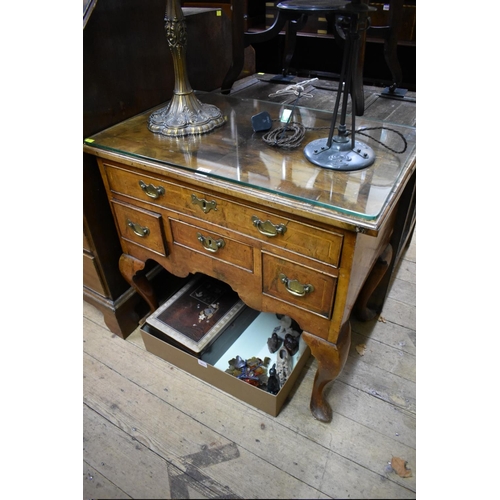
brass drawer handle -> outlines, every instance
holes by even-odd
[[[213,253],[217,252],[219,249],[224,247],[225,243],[223,239],[216,239],[209,237],[205,237],[200,233],[198,231],[197,236],[198,240],[200,241],[205,249]]]
[[[136,235],[143,238],[149,235],[150,231],[148,227],[144,227],[138,224],[134,223],[128,219],[127,220],[127,224],[133,231]]]
[[[146,185],[142,180],[139,180],[139,185],[141,188],[146,194],[148,196],[152,198],[156,199],[165,194],[165,190],[164,187],[160,186],[157,187],[152,184],[150,184]]]
[[[204,199],[200,199],[196,197],[197,196],[193,194],[191,195],[192,203],[198,205],[199,205],[202,209],[204,213],[208,213],[211,210],[217,210],[217,202],[212,200],[213,201],[208,201]]]
[[[256,216],[252,216],[252,221],[259,231],[262,234],[269,237],[274,237],[278,235],[283,235],[287,229],[286,225],[281,223],[276,225],[269,220],[263,222]]]
[[[314,287],[310,284],[302,285],[299,281],[295,280],[291,280],[286,277],[283,273],[279,273],[279,277],[282,283],[284,283],[287,291],[292,295],[302,297],[309,293],[314,292]]]

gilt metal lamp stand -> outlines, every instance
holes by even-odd
[[[165,18],[165,29],[168,42],[173,59],[174,74],[175,78],[173,96],[168,105],[152,113],[149,118],[148,127],[150,131],[156,133],[171,137],[177,137],[207,133],[224,124],[225,120],[220,110],[214,105],[201,103],[195,95],[188,78],[186,68],[186,45],[187,37],[186,24],[179,0],[167,0]]]

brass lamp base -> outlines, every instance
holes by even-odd
[[[173,59],[174,75],[175,79],[173,96],[168,105],[152,113],[148,121],[148,129],[152,132],[171,137],[180,137],[190,135],[204,134],[225,123],[225,119],[221,112],[216,106],[202,103],[196,97],[189,82],[186,69],[186,24],[179,0],[167,0],[165,18],[165,28],[167,39]]]
[[[192,90],[188,95],[179,95],[175,94],[167,106],[151,114],[148,123],[148,127],[151,132],[157,133],[171,137],[179,137],[189,135],[204,134],[225,123],[225,119],[221,112],[216,106],[202,103],[196,98]]]

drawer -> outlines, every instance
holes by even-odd
[[[194,225],[175,220],[170,220],[171,227],[174,245],[180,245],[188,248],[194,251],[253,272],[254,266],[253,251],[252,247],[240,242],[233,238],[221,235],[212,231],[202,229]]]
[[[179,191],[179,203],[183,199],[182,212],[198,218],[259,240],[263,243],[285,249],[326,263],[335,267],[339,265],[343,241],[343,234],[327,231],[300,223],[292,219],[256,209],[247,205],[183,188]]]
[[[186,214],[259,240],[264,243],[312,258],[336,267],[339,265],[343,242],[342,232],[327,231],[298,222],[290,218],[264,211],[202,191],[187,186],[183,186],[140,174],[106,163],[105,164],[110,189],[114,192]]]
[[[121,194],[141,200],[167,206],[169,198],[175,198],[174,194],[168,183],[142,174],[138,174],[114,165],[104,162],[103,164],[105,168],[110,190],[114,193]]]
[[[161,215],[123,203],[112,200],[112,204],[121,238],[128,242],[149,250],[161,256],[167,256],[165,239]]]
[[[262,264],[263,294],[314,313],[329,319],[331,315],[337,283],[337,277],[298,264],[292,261],[262,252]]]
[[[95,258],[92,254],[89,254],[84,251],[83,254],[83,284],[89,288],[100,294],[104,296],[108,295],[104,287],[101,279],[100,272],[97,266]]]
[[[279,247],[298,254],[321,261],[338,268],[343,242],[343,235],[340,233],[328,231],[306,225],[285,217],[270,213],[257,210],[246,206],[239,214],[232,214],[228,216],[237,227],[246,227],[245,232],[267,244]]]

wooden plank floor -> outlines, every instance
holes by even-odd
[[[146,351],[138,329],[125,341],[114,335],[106,328],[99,310],[83,302],[83,363],[84,367],[83,412],[84,445],[83,462],[83,498],[115,499],[128,498],[152,499],[157,498],[331,498],[385,499],[416,498],[416,236],[416,232],[398,268],[380,318],[364,324],[353,320],[352,346],[345,368],[326,393],[334,412],[331,424],[318,423],[309,413],[309,400],[317,362],[311,357],[278,417],[274,418],[218,390]],[[407,461],[413,475],[408,478],[399,477],[389,465],[393,456]]]

